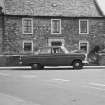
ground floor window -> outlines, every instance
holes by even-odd
[[[84,51],[82,52],[88,53],[89,51],[89,42],[87,41],[79,41],[79,50]]]
[[[26,52],[32,52],[33,50],[33,41],[23,41],[23,51]]]

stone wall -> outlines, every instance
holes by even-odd
[[[2,36],[3,32],[2,21],[2,15],[0,13],[0,54],[2,54]]]
[[[64,38],[65,42],[65,46],[70,50],[78,49],[80,39],[81,40],[85,40],[89,41],[90,47],[89,45],[89,50],[91,50],[95,45],[99,45],[100,47],[104,47],[105,41],[105,19],[103,18],[85,18],[86,19],[88,19],[89,23],[89,34],[79,34],[79,19],[81,19],[81,18],[74,18],[60,17],[56,17],[57,19],[61,19],[62,34],[51,34],[51,19],[55,17],[32,17],[33,19],[33,34],[23,34],[22,31],[22,18],[27,18],[27,15],[26,17],[20,16],[5,16],[5,34],[3,37],[4,40],[2,41],[4,42],[3,47],[4,50],[3,50],[6,55],[6,53],[13,54],[23,54],[23,50],[22,46],[23,40],[33,40],[34,44],[34,51],[36,51],[39,47],[43,47],[48,45],[48,39],[51,38]],[[83,20],[84,18],[82,18]]]
[[[18,54],[20,52],[21,48],[20,39],[21,41],[21,31],[20,33],[21,29],[21,25],[22,27],[21,22],[21,18],[15,17],[11,17],[5,16],[4,22],[5,30],[3,38],[3,50],[4,54],[9,54],[7,53],[12,54]]]

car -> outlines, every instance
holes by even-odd
[[[67,50],[64,46],[60,46],[62,47],[47,47],[41,48],[36,52],[32,55],[23,56],[21,57],[21,61],[22,65],[27,66],[31,66],[32,69],[43,69],[45,65],[46,66],[73,66],[74,69],[82,69],[84,64],[85,58],[86,57],[84,53],[72,53]]]

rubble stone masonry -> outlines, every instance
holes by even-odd
[[[100,47],[104,47],[105,43],[105,19],[103,18],[80,18],[62,17],[36,17],[18,16],[5,16],[5,33],[3,37],[3,41],[4,43],[3,45],[4,53],[15,54],[23,54],[23,41],[26,40],[32,40],[33,42],[34,51],[35,51],[40,47],[48,46],[48,39],[51,38],[63,38],[65,41],[65,45],[69,50],[73,50],[78,49],[79,45],[79,41],[81,40],[85,40],[89,42],[89,50],[91,50],[95,45],[99,45]],[[33,18],[33,34],[23,34],[22,31],[22,18]],[[51,19],[54,19],[52,18],[57,19],[61,19],[61,34],[51,34]],[[87,19],[89,24],[89,34],[79,34],[79,19]],[[2,35],[0,30],[0,32],[0,40],[2,39],[1,37]],[[0,29],[1,31],[1,27],[0,25]],[[1,43],[0,45],[2,45]]]

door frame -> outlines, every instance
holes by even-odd
[[[64,38],[59,38],[53,37],[55,38],[49,38],[48,41],[48,46],[52,47],[51,46],[51,43],[55,41],[60,41],[62,44],[63,47],[65,45],[65,41]]]

